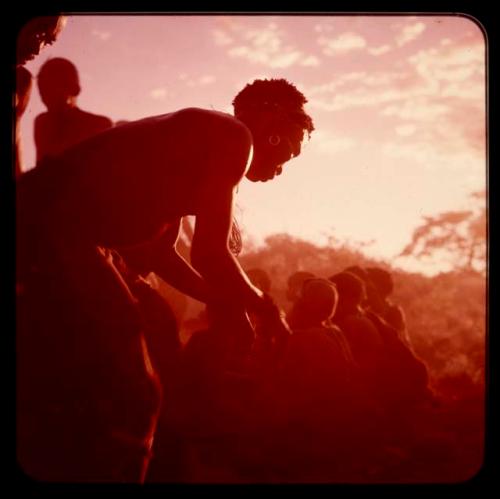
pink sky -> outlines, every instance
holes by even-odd
[[[408,243],[422,216],[469,207],[468,194],[486,187],[485,126],[485,40],[479,27],[469,18],[452,16],[108,16],[70,16],[57,40],[26,66],[35,74],[49,57],[65,57],[74,62],[80,73],[82,90],[77,103],[82,109],[109,116],[113,120],[132,120],[189,106],[196,106],[232,112],[231,101],[242,86],[256,78],[288,78],[308,97],[307,111],[314,117],[316,129],[300,156],[285,166],[284,174],[268,184],[254,184],[244,180],[238,189],[236,214],[247,238],[260,242],[268,233],[285,232],[323,244],[329,235],[353,241],[373,241],[364,251],[407,269],[427,271],[446,270],[441,264],[424,267],[410,261],[394,260],[394,256]],[[24,162],[28,168],[34,163],[33,119],[45,109],[35,88],[22,124]]]

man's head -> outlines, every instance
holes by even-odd
[[[303,283],[300,297],[297,304],[299,309],[307,316],[307,320],[311,325],[325,321],[334,315],[338,301],[338,293],[333,283],[326,279],[318,278],[306,279]]]
[[[387,271],[379,267],[367,267],[366,271],[370,279],[383,299],[387,298],[391,294],[393,290],[393,280],[391,274]]]
[[[364,269],[357,265],[344,268],[344,272],[348,272],[358,277],[363,281],[365,289],[365,297],[362,303],[362,308],[369,308],[378,310],[381,305],[381,298],[378,290],[375,286],[371,279],[371,278],[366,269]]]
[[[303,283],[307,280],[317,278],[313,273],[305,271],[297,271],[289,276],[287,283],[287,291],[286,295],[288,300],[295,303],[301,294]]]
[[[63,58],[52,58],[43,64],[37,76],[38,86],[41,98],[49,111],[63,109],[73,104],[76,97],[80,92],[79,75],[76,67],[70,60]]]
[[[350,272],[343,271],[328,278],[335,286],[338,292],[339,298],[339,308],[346,310],[353,310],[360,306],[366,296],[365,285],[361,278]]]
[[[308,101],[305,97],[295,86],[284,79],[256,80],[252,83],[247,85],[233,100],[234,111],[235,117],[244,123],[252,133],[253,141],[253,155],[252,162],[246,176],[250,181],[267,181],[281,174],[284,163],[300,154],[302,142],[306,131],[309,137],[314,128],[312,118],[306,113],[303,106]]]

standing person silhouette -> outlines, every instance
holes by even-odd
[[[15,153],[14,176],[16,179],[21,175],[22,171],[21,141],[20,126],[21,119],[25,111],[30,99],[32,88],[32,74],[23,66],[16,66],[16,80],[15,103]]]
[[[17,192],[17,281],[24,312],[20,317],[30,318],[17,345],[18,357],[28,356],[18,366],[18,375],[25,380],[25,417],[34,418],[29,402],[41,389],[34,390],[47,368],[57,373],[44,388],[59,395],[58,412],[66,416],[64,425],[71,429],[73,413],[67,410],[66,399],[85,392],[87,416],[78,421],[79,430],[65,432],[64,442],[53,429],[53,419],[35,419],[45,438],[37,449],[46,467],[61,479],[59,447],[66,452],[63,465],[77,454],[87,459],[74,461],[79,481],[116,479],[114,459],[124,455],[113,445],[113,420],[119,420],[122,426],[135,427],[135,439],[127,438],[128,442],[151,436],[153,414],[158,410],[153,395],[145,402],[145,387],[151,375],[151,365],[145,351],[142,330],[133,317],[130,293],[116,273],[106,267],[98,246],[116,248],[136,270],[154,272],[167,282],[194,298],[209,304],[214,322],[222,324],[227,310],[244,318],[249,310],[286,336],[291,332],[271,298],[252,285],[229,248],[234,193],[243,176],[254,182],[270,180],[281,173],[285,163],[300,154],[304,133],[310,134],[314,128],[312,120],[303,107],[307,100],[295,86],[283,79],[255,80],[234,98],[234,116],[211,110],[190,108],[125,124],[100,133],[43,162],[20,179]],[[192,214],[196,220],[191,251],[191,266],[178,254],[175,247],[182,217]],[[72,338],[65,356],[55,355],[45,347],[50,361],[29,355],[40,329],[46,337],[36,344],[58,346],[59,339]],[[97,399],[106,401],[119,390],[119,413],[106,403],[106,424],[100,425],[103,418],[88,416],[101,412],[101,405],[92,403],[94,392]],[[80,309],[77,322],[74,313],[61,322],[58,314],[70,308],[60,306],[47,318],[48,311],[58,299]],[[128,481],[143,481],[145,464],[141,461],[139,475],[120,470],[119,476]],[[101,370],[98,377],[88,375],[97,356]],[[81,391],[66,391],[70,374]],[[92,458],[97,447],[108,458],[97,462]],[[86,314],[92,315],[92,329],[84,328]],[[135,248],[134,258],[121,250]],[[131,415],[143,424],[128,424]],[[68,442],[73,445],[73,454],[67,455]]]
[[[15,151],[14,178],[16,179],[22,174],[23,170],[21,151],[20,120],[28,104],[31,93],[33,77],[31,73],[24,65],[38,55],[42,48],[53,43],[62,29],[66,21],[65,16],[42,16],[30,19],[20,30],[17,38],[16,57],[16,85],[14,97],[15,113]]]
[[[76,66],[66,58],[52,58],[43,64],[37,76],[38,89],[42,100],[47,108],[47,112],[41,114],[36,117],[34,127],[35,142],[38,162],[46,156],[56,155],[73,145],[112,126],[112,122],[109,118],[84,111],[77,106],[77,98],[81,91],[79,76]]]

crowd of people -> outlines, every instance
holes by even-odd
[[[25,173],[16,165],[17,219],[17,445],[19,462],[27,475],[41,481],[106,482],[234,482],[239,483],[420,481],[430,478],[452,479],[447,439],[432,438],[433,424],[438,424],[439,401],[430,388],[427,368],[412,347],[401,308],[389,301],[393,285],[390,273],[380,268],[350,267],[327,278],[300,271],[289,276],[290,309],[284,312],[271,298],[272,281],[263,269],[242,269],[236,255],[241,246],[232,214],[234,190],[244,177],[252,181],[267,181],[282,173],[284,164],[300,154],[303,138],[314,130],[313,121],[303,108],[307,98],[292,84],[282,79],[254,80],[233,99],[234,115],[193,108],[116,125],[108,118],[79,109],[75,101],[81,89],[76,68],[68,59],[51,58],[42,66],[36,80],[47,111],[35,119],[36,166]],[[181,341],[179,321],[169,304],[148,279],[151,273],[207,306],[188,342]],[[189,215],[196,219],[188,259],[178,252],[181,223]],[[429,451],[438,456],[430,468],[417,465]],[[18,69],[18,88],[25,86],[22,65]]]

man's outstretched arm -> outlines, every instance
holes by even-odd
[[[228,186],[224,188],[218,186],[214,189],[207,189],[208,194],[201,205],[197,215],[195,229],[192,243],[191,258],[193,265],[206,281],[209,292],[208,301],[214,304],[225,304],[231,307],[246,309],[259,313],[263,308],[268,308],[268,303],[264,298],[262,292],[252,284],[234,256],[229,249],[228,242],[232,223],[233,191],[234,187]]]
[[[201,302],[206,302],[208,296],[206,283],[199,273],[176,251],[176,244],[179,234],[180,224],[180,220],[173,224],[157,239],[147,244],[135,249],[124,251],[123,254],[127,262],[138,271],[142,273],[154,272],[166,282],[185,294]]]

